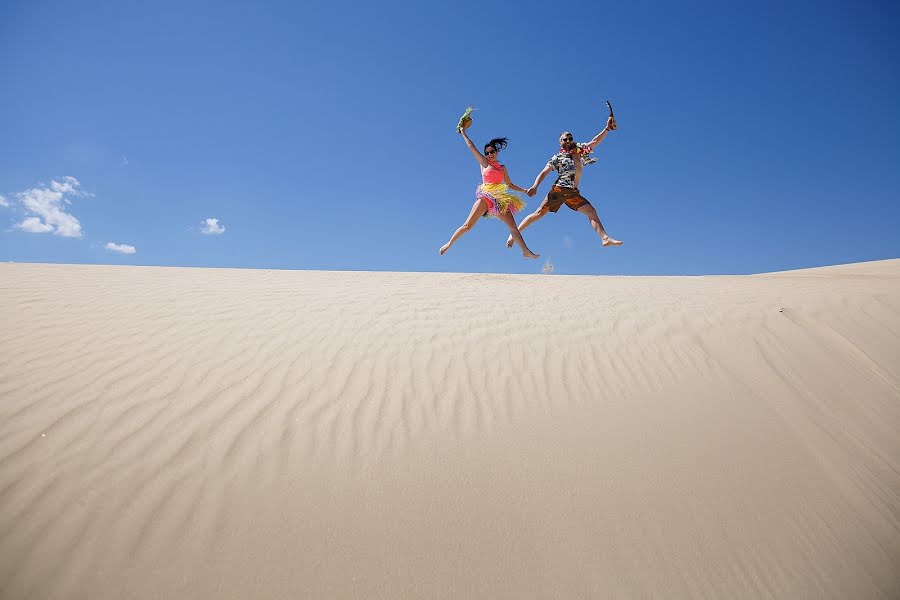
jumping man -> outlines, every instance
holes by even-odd
[[[550,158],[547,164],[535,179],[533,186],[526,191],[528,196],[534,196],[539,185],[551,170],[557,170],[558,176],[552,187],[535,212],[527,216],[518,226],[520,232],[550,212],[557,212],[563,204],[585,215],[601,239],[603,246],[620,246],[623,242],[610,237],[605,230],[595,209],[588,200],[579,193],[578,186],[582,173],[584,155],[591,153],[609,132],[616,129],[615,117],[610,116],[604,129],[587,143],[575,144],[573,135],[569,132],[563,132],[559,138],[560,150]],[[507,247],[512,247],[514,241],[511,234],[507,240]]]

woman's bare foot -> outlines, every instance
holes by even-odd
[[[440,248],[439,253],[441,255],[442,255],[452,246],[450,245],[452,244],[448,243],[446,244]]]
[[[607,236],[602,239],[602,246],[619,246],[623,244],[623,242]]]
[[[535,259],[540,257],[540,255],[532,252],[530,250],[527,250],[523,251],[523,257]]]
[[[512,235],[509,235],[507,240],[506,243],[506,247],[508,248],[512,248],[514,244],[514,241]]]

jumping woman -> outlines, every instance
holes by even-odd
[[[525,206],[525,201],[508,191],[511,189],[525,194],[527,190],[511,183],[506,167],[498,162],[499,152],[507,147],[507,138],[496,138],[489,141],[484,147],[484,154],[479,153],[476,147],[467,135],[465,127],[458,127],[458,131],[480,165],[483,183],[476,188],[476,200],[464,224],[455,231],[448,242],[440,248],[441,256],[453,245],[455,241],[474,226],[480,217],[497,217],[508,227],[512,238],[522,249],[524,257],[531,258],[540,257],[528,248],[515,222],[514,215]]]

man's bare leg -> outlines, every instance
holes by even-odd
[[[604,229],[596,211],[592,205],[587,204],[579,208],[578,211],[585,215],[588,219],[592,227],[601,238],[603,246],[618,246],[623,244],[623,242],[610,237]]]
[[[519,245],[522,250],[524,258],[539,258],[540,255],[532,252],[527,246],[522,236],[520,231],[516,226],[514,218],[510,213],[505,213],[498,216],[506,224],[510,231],[510,237],[514,238],[515,242]]]
[[[546,215],[549,209],[545,207],[539,207],[535,212],[530,214],[519,224],[518,229],[520,232],[532,224]],[[510,235],[507,240],[506,244],[508,248],[512,247],[514,243],[513,235]]]

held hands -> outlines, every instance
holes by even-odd
[[[537,188],[533,186],[524,191],[528,197],[532,197],[536,194]]]

